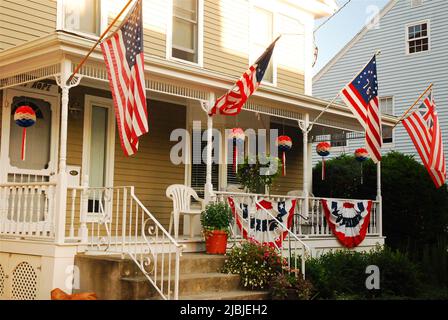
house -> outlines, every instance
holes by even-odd
[[[448,81],[446,77],[448,66],[443,62],[447,60],[446,45],[448,38],[445,33],[447,25],[443,14],[448,12],[448,2],[439,0],[390,0],[375,18],[368,24],[325,66],[316,74],[313,80],[313,95],[320,98],[331,99],[349,82],[375,51],[380,50],[381,54],[377,57],[378,69],[380,108],[383,114],[391,114],[400,118],[425,89],[432,83],[435,101],[437,106],[442,136],[448,137]],[[392,149],[406,154],[413,155],[420,161],[418,154],[403,125],[397,125],[394,129],[388,128],[383,128],[383,155]],[[329,139],[333,146],[330,158],[343,153],[353,154],[354,150],[364,146],[364,139],[362,134],[345,132],[341,135],[326,133],[326,137],[320,137],[319,140]],[[448,150],[448,140],[444,138],[444,150]],[[320,159],[316,154],[312,162],[316,163]]]
[[[212,127],[221,131],[237,126],[247,129],[278,129],[292,136],[294,147],[288,154],[288,175],[280,178],[271,192],[285,197],[290,190],[302,190],[300,209],[313,216],[305,227],[308,233],[288,232],[300,248],[310,247],[314,252],[341,247],[326,226],[319,199],[310,197],[311,138],[324,131],[362,130],[348,108],[339,104],[332,106],[309,131],[303,131],[326,106],[327,101],[312,97],[313,19],[330,15],[335,9],[334,1],[244,0],[143,0],[144,22],[145,78],[149,118],[149,133],[141,137],[137,154],[131,157],[124,156],[116,129],[113,103],[102,53],[98,47],[71,81],[67,82],[73,71],[111,21],[126,4],[125,0],[50,0],[26,1],[11,0],[0,2],[0,116],[1,120],[0,175],[0,299],[49,299],[52,288],[60,288],[66,291],[91,289],[89,281],[103,281],[95,288],[101,297],[136,298],[122,294],[130,286],[149,285],[164,299],[179,298],[183,252],[203,251],[199,221],[181,221],[186,234],[175,238],[167,232],[173,204],[165,195],[168,185],[186,184],[211,201],[217,201],[235,178],[225,161],[218,165],[191,164],[192,153],[183,155],[187,162],[173,163],[170,158],[171,148],[179,141],[170,138],[175,129],[186,129],[192,135]],[[216,98],[225,93],[270,42],[280,33],[285,34],[278,45],[261,87],[247,102],[242,113],[236,117],[215,116],[211,119],[201,107],[205,101],[213,104]],[[31,106],[37,115],[36,124],[26,130],[26,159],[21,160],[22,131],[13,120],[14,111],[23,104]],[[384,242],[381,231],[381,198],[375,203],[368,235],[359,250]],[[383,125],[393,125],[395,118],[384,116]],[[190,222],[195,227],[193,238],[188,232]],[[220,144],[225,146],[229,140],[223,134]],[[199,283],[198,278],[190,277],[188,281]],[[203,190],[207,181],[211,190]]]

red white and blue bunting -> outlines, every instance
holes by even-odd
[[[296,200],[276,201],[271,201],[261,200],[256,204],[250,199],[241,199],[228,197],[228,201],[236,221],[238,227],[244,238],[260,244],[266,244],[271,246],[281,248],[283,240],[287,235],[287,230],[283,228],[282,224],[290,229],[293,219]]]
[[[372,201],[368,200],[362,201],[352,201],[328,199],[322,199],[322,204],[328,225],[336,237],[345,247],[352,248],[358,246],[365,238],[370,220],[370,216],[372,205]]]

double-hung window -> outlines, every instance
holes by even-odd
[[[394,111],[394,102],[393,97],[380,97],[379,102],[381,114],[393,115]],[[393,132],[392,127],[386,126],[382,126],[382,131],[383,143],[392,143],[393,141]]]
[[[274,17],[272,12],[256,7],[254,7],[252,14],[253,21],[251,23],[252,28],[251,31],[251,63],[254,63],[259,56],[263,53],[273,40],[274,23]],[[273,63],[274,57],[272,57],[267,69],[265,73],[263,78],[263,82],[274,83],[274,70]]]
[[[67,30],[92,35],[99,36],[101,32],[102,20],[101,0],[60,0],[62,4],[62,23],[61,25],[64,30]]]
[[[199,45],[198,36],[199,25],[198,22],[198,4],[199,0],[173,0],[173,9],[172,34],[171,57],[195,63],[198,63],[198,43]]]
[[[428,22],[423,22],[414,24],[407,26],[407,53],[412,54],[420,52],[429,51],[430,47],[429,24]]]

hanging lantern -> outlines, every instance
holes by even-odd
[[[36,114],[34,110],[29,106],[21,106],[16,109],[16,110],[14,114],[14,120],[18,126],[22,127],[23,129],[22,137],[21,156],[21,161],[25,160],[26,135],[26,128],[30,127],[34,125],[36,121]]]
[[[285,176],[286,174],[286,151],[289,151],[292,147],[292,141],[290,137],[285,135],[284,135],[277,137],[277,145],[280,150],[282,153],[282,175]]]
[[[360,162],[361,170],[361,184],[363,184],[363,162],[367,160],[369,158],[368,151],[364,148],[359,148],[355,150],[354,154],[357,161]]]
[[[233,161],[233,168],[235,173],[237,173],[238,169],[238,147],[236,147],[240,144],[244,144],[245,138],[245,134],[243,129],[241,128],[232,128],[230,132],[229,137],[232,141],[233,144],[234,142]]]
[[[317,154],[322,157],[322,172],[321,179],[324,180],[325,180],[325,157],[329,155],[330,153],[331,146],[330,143],[326,142],[321,142],[317,144],[316,149]]]

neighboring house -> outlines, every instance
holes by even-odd
[[[434,84],[434,95],[444,139],[444,151],[448,151],[448,71],[448,54],[447,49],[448,41],[446,13],[448,12],[448,2],[443,0],[391,0],[373,20],[373,23],[363,28],[313,79],[313,95],[322,98],[331,99],[348,83],[377,50],[381,50],[381,54],[377,59],[379,88],[380,108],[383,114],[392,114],[400,118],[430,83]],[[411,140],[403,126],[399,124],[393,131],[389,128],[383,128],[383,154],[393,150],[413,155],[420,161],[419,157]],[[346,152],[352,155],[355,149],[364,146],[364,139],[362,134],[348,134],[348,139],[345,134],[322,137],[318,140],[330,140],[334,146],[330,158]],[[314,153],[313,164],[320,160],[319,156]]]
[[[33,1],[5,0],[0,3],[0,124],[0,299],[47,299],[52,289],[58,287],[69,291],[67,278],[81,276],[81,290],[96,281],[104,281],[99,294],[119,297],[125,285],[137,284],[127,264],[116,274],[104,264],[96,264],[100,269],[95,273],[84,265],[78,269],[72,267],[82,251],[97,254],[114,253],[131,258],[135,268],[144,272],[145,277],[163,298],[178,298],[180,251],[196,251],[204,249],[199,221],[194,222],[196,237],[183,236],[174,240],[167,231],[173,204],[165,195],[168,185],[179,184],[190,186],[203,195],[206,164],[173,164],[170,159],[170,150],[177,142],[169,138],[174,129],[184,128],[192,133],[194,120],[202,121],[195,130],[207,129],[207,115],[201,108],[201,101],[211,102],[227,91],[278,33],[287,33],[278,44],[263,83],[238,117],[215,116],[213,126],[222,132],[235,126],[257,129],[277,128],[292,136],[294,147],[288,154],[288,174],[278,180],[271,193],[283,195],[292,190],[309,190],[311,183],[305,182],[312,175],[305,169],[311,165],[310,146],[297,124],[309,124],[326,105],[326,100],[312,98],[311,68],[313,57],[313,39],[314,19],[330,15],[335,9],[335,1],[187,0],[144,0],[145,77],[149,118],[149,133],[140,138],[139,150],[135,156],[126,158],[120,146],[106,70],[101,51],[98,47],[68,86],[66,82],[71,73],[126,2],[107,0],[45,0]],[[325,224],[319,199],[309,199],[312,203],[306,232],[298,231],[296,237],[316,251],[341,247]],[[360,126],[346,107],[339,104],[330,108],[314,127],[309,137],[320,135],[329,128],[335,132],[360,130]],[[28,103],[37,113],[37,123],[28,129],[25,161],[20,160],[21,129],[13,121],[14,109]],[[383,242],[379,202],[375,202],[367,238],[358,249],[369,248]],[[226,164],[212,166],[212,181],[215,192],[225,191],[236,177]],[[383,117],[383,123],[390,126],[394,123],[394,117]],[[308,200],[302,203],[298,210],[307,210]],[[228,140],[224,135],[219,144],[226,147]],[[188,230],[190,219],[180,223]],[[104,279],[99,274],[119,277]],[[118,280],[121,287],[110,287]],[[226,158],[225,150],[220,157]]]

